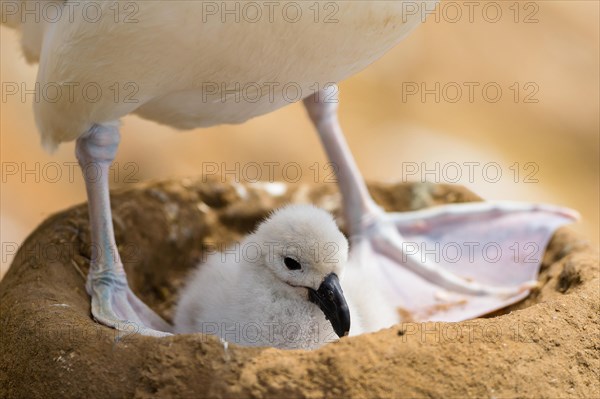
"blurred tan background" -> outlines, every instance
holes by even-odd
[[[464,3],[442,2],[437,19],[433,14],[410,37],[369,68],[341,84],[341,119],[350,145],[367,180],[377,181],[427,180],[437,182],[460,182],[487,199],[538,201],[564,205],[582,212],[582,221],[574,227],[597,245],[599,237],[599,3],[594,1],[569,1],[501,2],[502,17],[494,24],[481,13],[486,1],[476,8],[471,22]],[[301,182],[325,181],[325,170],[316,178],[312,164],[324,167],[326,160],[317,138],[301,106],[296,104],[238,126],[224,126],[181,133],[132,116],[125,118],[113,187],[123,186],[149,179],[199,175],[209,163],[215,163],[221,171],[241,165],[238,177],[254,179],[256,170],[242,167],[252,161],[261,165],[262,179],[269,179],[267,162],[277,162],[275,177],[281,179],[284,165],[300,164]],[[86,200],[83,183],[75,163],[73,142],[62,146],[53,156],[42,151],[34,123],[31,102],[22,102],[18,96],[2,100],[0,117],[2,176],[1,209],[2,275],[6,272],[15,250],[32,230],[49,215]],[[27,65],[21,54],[17,32],[1,26],[1,82],[23,82],[32,88],[37,66]],[[431,93],[422,100],[420,92],[411,96],[409,89],[434,89],[439,81],[439,103]],[[494,104],[494,87],[501,87],[502,97]],[[472,100],[465,82],[476,82]],[[462,88],[462,97],[456,102],[456,85]],[[463,16],[454,22],[457,5]],[[474,162],[472,179],[466,163]],[[491,82],[490,89],[483,94],[482,87]],[[458,163],[460,178],[455,180]],[[503,175],[496,179],[498,169]]]

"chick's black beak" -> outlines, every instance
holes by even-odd
[[[318,305],[332,325],[333,329],[340,338],[349,334],[350,326],[350,312],[337,276],[335,273],[330,273],[323,281],[317,291],[309,287],[309,300]]]

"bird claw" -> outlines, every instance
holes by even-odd
[[[136,334],[147,336],[160,337],[171,336],[171,326],[167,323],[133,293],[129,286],[124,272],[115,272],[113,268],[97,271],[98,267],[91,267],[86,287],[88,293],[91,297],[91,308],[93,317],[97,322],[117,330],[117,341]]]

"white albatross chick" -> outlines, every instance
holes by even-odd
[[[202,333],[216,335],[228,342],[249,346],[270,346],[285,349],[314,349],[348,334],[350,329],[350,311],[339,282],[348,258],[348,241],[338,228],[330,213],[310,205],[293,205],[278,210],[260,225],[254,233],[248,236],[240,243],[221,253],[212,254],[193,271],[188,282],[182,290],[174,318],[176,333]]]

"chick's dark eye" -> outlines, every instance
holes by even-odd
[[[289,270],[297,270],[301,269],[301,264],[297,261],[294,259],[289,257],[285,257],[284,259],[284,263]]]

